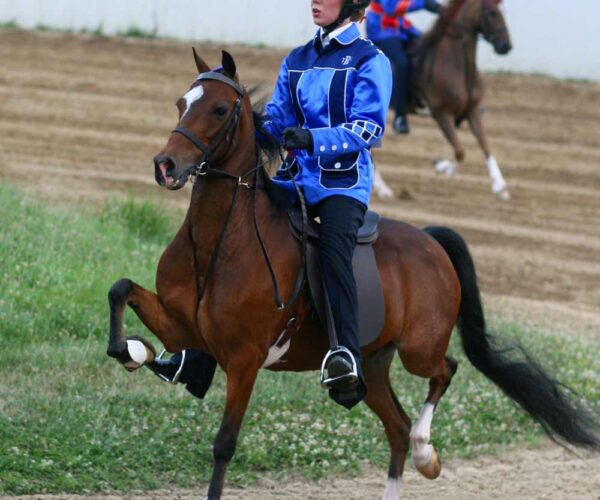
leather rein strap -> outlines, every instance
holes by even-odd
[[[181,134],[186,138],[203,153],[201,161],[188,169],[187,176],[213,176],[229,178],[236,181],[236,185],[224,225],[218,240],[211,254],[203,285],[201,286],[195,249],[193,253],[197,293],[197,310],[204,295],[209,278],[214,269],[219,251],[224,238],[233,213],[240,187],[254,190],[253,203],[253,220],[256,234],[272,280],[277,309],[282,310],[294,303],[299,296],[303,286],[306,260],[306,235],[307,213],[303,195],[296,184],[290,171],[288,171],[297,190],[302,205],[303,223],[302,261],[293,292],[290,298],[286,303],[282,303],[278,282],[268,253],[260,232],[257,218],[256,203],[256,192],[258,188],[259,173],[264,164],[256,161],[256,166],[239,177],[223,170],[214,168],[210,166],[211,155],[232,135],[235,146],[235,137],[241,114],[241,106],[244,90],[239,83],[223,74],[213,71],[199,74],[196,80],[215,80],[226,84],[234,89],[238,95],[233,109],[227,121],[207,146],[189,130],[179,125],[171,132]],[[195,248],[192,229],[192,212],[190,208],[188,229],[190,240]],[[256,181],[253,186],[243,180],[254,172]]]

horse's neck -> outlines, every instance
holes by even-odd
[[[228,177],[208,177],[197,177],[193,187],[186,222],[189,227],[189,233],[197,253],[202,254],[215,245],[225,224],[235,196],[235,204],[228,225],[233,226],[237,225],[237,220],[242,216],[242,208],[247,209],[246,205],[250,199],[250,191],[242,186],[238,187],[235,179]],[[243,159],[244,154],[234,156],[232,161],[219,165],[213,165],[213,167],[226,171],[241,171],[239,165],[246,163],[242,168],[246,171],[250,170],[254,163]],[[232,169],[233,163],[237,163],[236,170]],[[252,178],[244,181],[253,182]]]
[[[460,38],[448,34],[441,39],[439,43],[439,47],[444,55],[452,54],[452,57],[445,57],[445,64],[451,65],[455,66],[458,70],[463,71],[467,70],[471,72],[476,71],[477,38],[465,32]]]

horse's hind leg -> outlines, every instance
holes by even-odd
[[[500,199],[504,201],[509,201],[510,197],[506,182],[503,176],[496,159],[492,154],[489,146],[486,132],[483,124],[481,108],[476,106],[469,116],[469,122],[471,130],[478,142],[485,156],[488,170],[492,183],[492,192]]]
[[[429,443],[431,431],[431,425],[435,408],[450,384],[451,380],[457,369],[457,361],[450,357],[445,357],[438,369],[436,374],[430,379],[430,390],[424,406],[417,422],[410,432],[410,439],[413,449],[413,462],[415,466],[420,473],[429,479],[434,479],[438,477],[441,471],[441,463],[438,455],[433,446]]]
[[[404,469],[405,461],[409,446],[409,437],[411,422],[399,403],[391,387],[389,377],[389,368],[397,348],[391,345],[363,359],[363,366],[364,375],[368,386],[368,392],[365,399],[366,404],[378,415],[384,426],[389,443],[391,455],[389,468],[383,500],[399,500],[401,491],[401,482]]]
[[[191,337],[188,330],[182,327],[165,309],[157,295],[145,289],[128,279],[122,279],[115,283],[111,288],[108,295],[110,308],[110,324],[109,343],[107,354],[117,359],[127,368],[131,370],[138,368],[146,362],[152,361],[155,353],[150,343],[139,336],[131,337],[126,337],[123,330],[123,318],[125,307],[129,305],[148,329],[156,335],[169,351],[173,352],[190,346]]]
[[[464,148],[458,136],[454,123],[454,117],[448,113],[434,113],[434,117],[447,140],[449,141],[453,148],[455,157],[455,161],[447,160],[440,160],[435,163],[435,171],[441,174],[445,174],[449,177],[453,176],[459,164],[464,160],[465,154]]]

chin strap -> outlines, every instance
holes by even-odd
[[[323,28],[325,36],[327,35],[336,29],[357,10],[361,9],[366,8],[370,5],[371,1],[369,0],[359,0],[355,2],[354,0],[345,0],[344,4],[336,21],[327,26]]]

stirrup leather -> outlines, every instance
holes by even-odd
[[[164,381],[176,385],[178,382],[185,362],[186,356],[186,350],[183,350],[181,354],[182,354],[182,358],[178,369],[172,379],[160,373],[155,372],[156,375]],[[166,351],[164,348],[156,359],[161,361]]]
[[[358,380],[358,370],[356,361],[352,353],[344,346],[340,346],[329,350],[322,362],[320,378],[322,387],[326,389],[330,389],[334,383],[339,383],[348,380]],[[351,361],[352,368],[349,373],[336,377],[330,377],[326,378],[325,372],[328,362],[332,357],[342,353],[347,355]]]

